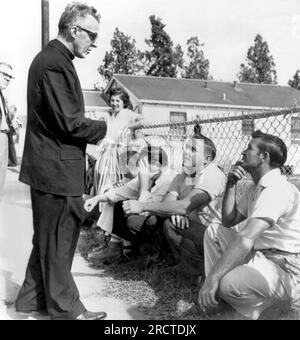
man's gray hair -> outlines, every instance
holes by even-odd
[[[76,22],[78,18],[83,18],[89,15],[93,16],[99,23],[101,17],[97,10],[93,7],[83,3],[77,2],[72,2],[66,6],[65,10],[62,15],[59,22],[59,33],[65,35],[69,30]]]

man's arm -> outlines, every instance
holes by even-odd
[[[43,78],[42,83],[44,90],[46,102],[46,105],[51,114],[44,118],[50,121],[53,131],[49,132],[61,135],[65,138],[79,139],[90,144],[96,144],[105,137],[107,129],[106,123],[102,121],[95,121],[84,117],[84,108],[81,101],[75,81],[75,77],[73,73],[63,69],[58,70],[48,70]]]
[[[95,207],[95,206],[101,202],[108,202],[108,200],[105,194],[101,194],[103,195],[98,195],[91,198],[88,198],[85,202],[84,207],[87,212],[91,212]]]
[[[200,306],[203,309],[216,307],[218,303],[215,298],[221,279],[228,273],[238,266],[244,264],[245,259],[252,249],[255,241],[257,239],[262,235],[262,233],[270,227],[271,223],[268,219],[254,218],[248,222],[243,230],[235,235],[233,239],[228,245],[222,256],[208,275],[203,286],[200,291],[199,296],[199,302]]]
[[[245,170],[241,166],[236,166],[228,173],[228,179],[224,196],[222,207],[222,222],[223,226],[229,228],[238,224],[247,218],[239,212],[237,208],[236,195],[237,186],[237,182],[245,176],[246,174]]]
[[[152,182],[151,174],[150,171],[148,161],[145,157],[144,159],[140,160],[138,177],[139,179],[139,201],[141,202],[149,200],[150,195],[151,197],[150,189]]]
[[[95,196],[86,200],[85,205],[85,209],[89,212],[93,210],[95,206],[99,203],[115,203],[126,200],[130,199],[134,199],[137,198],[138,194],[138,178],[134,178],[134,179],[122,186],[115,188],[111,188],[104,192],[104,194]]]
[[[185,198],[181,200],[171,201],[167,201],[166,199],[162,202],[148,202],[128,201],[123,203],[124,210],[126,214],[140,214],[144,212],[148,212],[164,216],[181,215],[185,216],[194,210],[207,205],[211,199],[207,193],[202,190],[198,189],[193,189],[189,195]]]

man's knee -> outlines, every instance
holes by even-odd
[[[232,300],[237,299],[241,299],[246,296],[246,292],[244,291],[243,290],[242,286],[239,284],[240,280],[233,274],[235,273],[230,272],[221,279],[219,286],[219,294],[220,298],[230,303]]]

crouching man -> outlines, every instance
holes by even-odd
[[[106,247],[90,254],[89,259],[100,260],[105,264],[111,264],[118,261],[123,258],[130,258],[128,255],[136,251],[138,240],[138,236],[144,224],[152,223],[150,218],[145,214],[131,216],[129,217],[125,215],[122,206],[124,200],[137,199],[141,201],[161,202],[167,191],[175,175],[168,170],[168,157],[162,147],[154,147],[149,145],[141,151],[139,157],[138,168],[136,162],[129,162],[130,168],[135,167],[138,171],[137,177],[133,179],[123,186],[109,189],[102,195],[96,196],[87,200],[85,204],[85,209],[90,212],[99,202],[108,202],[112,208],[113,212],[112,231],[111,237]]]
[[[204,233],[207,227],[212,224],[218,226],[221,222],[221,211],[222,201],[226,183],[226,176],[213,162],[216,156],[216,149],[213,142],[208,138],[200,134],[195,134],[192,138],[187,141],[184,149],[183,158],[183,168],[182,173],[178,174],[174,179],[163,202],[159,203],[131,201],[124,202],[123,206],[126,214],[140,214],[144,212],[149,212],[154,215],[162,217],[158,221],[156,228],[163,230],[166,237],[170,245],[176,261],[179,265],[179,270],[186,276],[197,281],[198,277],[204,275],[203,244]]]
[[[270,307],[290,305],[295,309],[299,302],[300,264],[300,193],[294,185],[288,182],[285,176],[281,175],[280,168],[285,164],[287,157],[287,148],[283,141],[277,137],[256,131],[246,150],[242,154],[242,164],[234,167],[229,174],[222,210],[223,227],[210,227],[207,231],[204,239],[206,280],[199,294],[199,303],[202,310],[217,307],[217,296],[224,300],[245,317],[252,319],[258,319],[261,313]],[[250,173],[254,183],[250,189],[246,192],[237,204],[236,191],[237,182],[245,176],[246,172]],[[246,225],[239,233],[230,228],[235,226],[246,219]]]

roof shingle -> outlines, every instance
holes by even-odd
[[[213,81],[197,80],[179,79],[155,77],[120,75],[118,74],[113,77],[132,93],[141,101],[156,101],[188,103],[205,104],[228,105],[253,107],[280,108],[292,107],[299,104],[300,106],[300,91],[287,86],[269,85],[242,83],[238,83],[234,87],[234,83]]]

